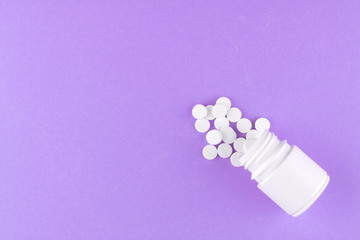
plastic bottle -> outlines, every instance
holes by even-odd
[[[245,169],[248,169],[252,173],[251,178],[258,182],[258,188],[262,191],[287,213],[295,217],[300,215],[311,206],[324,190],[329,182],[329,177],[325,171],[295,145],[291,146],[285,140],[281,141],[271,132],[266,130],[259,133],[255,142],[241,157],[241,161],[244,165]]]

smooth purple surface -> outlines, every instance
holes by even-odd
[[[20,1],[0,2],[0,240],[37,239],[227,239],[354,239],[360,236],[360,47],[360,1],[216,1]],[[317,202],[304,214],[297,218],[290,217],[258,190],[248,171],[231,166],[228,160],[205,161],[201,154],[206,135],[195,132],[191,109],[197,103],[212,104],[219,96],[228,96],[242,111],[244,116],[254,120],[261,115],[270,118],[272,132],[298,146],[324,168],[331,177],[329,186]]]

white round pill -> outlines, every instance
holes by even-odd
[[[225,117],[226,113],[227,113],[227,109],[225,105],[223,104],[216,104],[212,109],[212,113],[215,118]]]
[[[255,126],[256,130],[260,131],[263,130],[269,130],[270,126],[270,123],[268,119],[261,117],[263,118],[258,118],[255,122]]]
[[[207,115],[207,109],[204,105],[200,104],[198,104],[194,106],[192,110],[192,114],[194,118],[199,119],[205,118]]]
[[[240,167],[244,165],[243,160],[242,161],[241,156],[244,154],[239,152],[235,152],[231,155],[230,160],[232,165],[236,167]]]
[[[256,139],[247,139],[244,144],[244,150],[247,151],[251,148],[256,141]]]
[[[210,131],[206,134],[206,139],[208,143],[212,145],[216,145],[220,143],[221,142],[223,138],[221,132],[218,130],[215,129]]]
[[[228,119],[224,117],[219,117],[221,118],[216,118],[214,122],[214,124],[215,128],[220,130],[221,128],[229,126],[229,121]]]
[[[227,119],[231,122],[238,122],[241,118],[242,114],[240,110],[238,108],[234,107],[230,108],[227,112]]]
[[[203,133],[204,133],[208,131],[210,127],[210,123],[209,120],[205,119],[197,119],[195,123],[195,127],[198,132]]]
[[[237,123],[237,127],[238,131],[242,133],[246,133],[250,131],[252,126],[251,122],[250,120],[246,118],[244,118],[240,119]]]
[[[207,110],[207,114],[206,119],[210,120],[214,120],[215,118],[212,113],[212,111],[213,105],[208,105],[206,106]]]
[[[236,133],[231,127],[227,126],[220,129],[221,132],[223,137],[223,141],[228,144],[229,144],[233,143],[236,139]]]
[[[250,130],[248,133],[247,131],[246,138],[247,139],[256,139],[259,132],[257,130],[253,129],[254,130]]]
[[[203,152],[202,152],[204,157],[208,160],[212,160],[216,158],[217,154],[217,148],[215,146],[211,145],[207,145],[203,148]]]
[[[229,144],[225,143],[223,143],[219,145],[217,150],[220,157],[223,158],[227,158],[231,156],[232,152],[232,148]]]
[[[231,105],[231,102],[229,98],[225,97],[221,97],[217,99],[216,104],[223,104],[225,105],[227,110],[230,109]]]
[[[245,151],[244,144],[246,140],[245,138],[239,137],[241,138],[237,138],[234,142],[233,145],[235,150],[238,152],[243,152]]]

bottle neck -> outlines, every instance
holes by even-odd
[[[255,179],[259,183],[265,181],[281,164],[285,160],[286,156],[290,153],[291,147],[286,140],[280,141],[275,134],[268,131],[262,131],[258,136],[257,140],[252,146],[242,157],[244,158],[243,160],[245,169],[248,169],[252,174],[251,179]]]

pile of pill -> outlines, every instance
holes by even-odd
[[[262,117],[257,119],[255,122],[255,129],[252,129],[252,124],[250,120],[246,118],[242,118],[242,113],[237,107],[231,107],[231,101],[226,97],[219,97],[217,100],[215,105],[209,105],[205,107],[204,105],[200,104],[195,105],[192,110],[192,116],[196,119],[195,126],[196,130],[201,133],[206,133],[206,141],[209,143],[203,149],[203,155],[206,159],[211,160],[215,159],[218,155],[222,158],[230,158],[231,164],[237,167],[243,166],[244,164],[241,160],[241,156],[252,146],[255,141],[258,134],[261,130],[268,130],[270,127],[270,123],[268,119]],[[243,137],[238,137],[238,135],[230,125],[230,123],[236,123],[236,128],[240,134],[246,135]],[[210,120],[214,120],[214,129],[210,130]],[[234,147],[235,152],[232,151]]]

